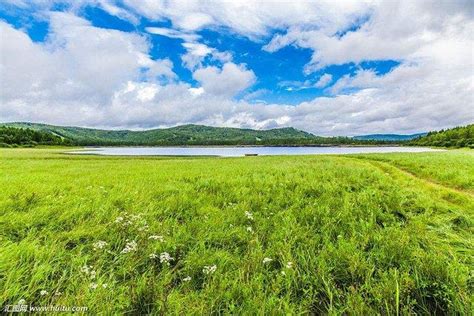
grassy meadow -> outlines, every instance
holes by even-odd
[[[74,156],[62,154],[66,149],[45,149],[0,149],[0,305],[13,304],[22,299],[34,306],[59,305],[88,307],[89,312],[107,314],[115,312],[135,314],[357,314],[470,314],[474,310],[474,151],[456,150],[437,153],[224,158],[179,158]]]

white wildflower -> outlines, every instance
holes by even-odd
[[[269,263],[269,262],[273,261],[273,259],[266,257],[263,259],[263,264]]]
[[[287,262],[286,267],[286,268],[291,269],[293,267],[293,263],[292,262]]]
[[[115,223],[121,223],[124,219],[124,218],[120,216],[115,219]]]
[[[208,275],[214,273],[216,271],[217,267],[216,265],[211,265],[213,266],[204,266],[203,270],[202,270],[204,274]]]
[[[250,226],[249,225],[246,229],[248,232],[253,233],[253,228]]]
[[[164,237],[159,235],[152,235],[148,237],[148,239],[157,240],[161,241],[159,242],[164,242]]]
[[[107,288],[108,285],[105,283],[103,284],[102,285],[103,288]]]
[[[89,275],[91,279],[94,279],[96,276],[96,271],[91,269],[93,269],[93,267],[91,266],[83,265],[85,266],[81,267],[81,272],[82,272],[87,275]]]
[[[93,245],[94,250],[101,249],[103,249],[107,244],[107,242],[101,240],[96,242]]]
[[[150,254],[149,257],[150,259],[154,259],[158,258],[158,255],[154,253]]]
[[[124,249],[120,252],[124,254],[127,253],[138,250],[137,249],[137,243],[134,241],[130,241],[132,242],[127,242]]]
[[[92,268],[93,270],[93,267],[91,266],[83,265],[85,266],[81,267],[81,272],[86,273],[84,274],[89,274]]]
[[[96,289],[98,286],[98,284],[96,283],[92,283],[88,286],[92,289]]]
[[[182,281],[187,282],[191,281],[192,278],[189,276],[186,277],[182,279],[184,280]]]
[[[249,220],[253,220],[254,218],[253,219],[253,214],[250,212],[247,211],[246,210],[245,215]]]
[[[168,265],[170,264],[169,262],[175,259],[171,257],[169,253],[165,252],[164,252],[160,254],[160,263],[164,263]]]
[[[42,296],[48,295],[48,291],[44,290],[41,290],[40,293],[41,297]]]
[[[148,225],[144,225],[144,226],[137,229],[140,231],[146,231],[150,228],[149,227]]]

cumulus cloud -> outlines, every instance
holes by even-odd
[[[222,69],[212,66],[201,68],[197,70],[193,73],[193,78],[200,83],[205,92],[210,93],[214,95],[231,97],[251,86],[256,80],[255,74],[250,70],[246,69],[244,65],[239,65],[229,62],[223,65]]]
[[[130,9],[139,14],[155,20],[170,19],[174,27],[189,31],[194,31],[209,27],[214,28],[225,27],[237,33],[253,38],[268,34],[273,29],[285,29],[290,26],[300,24],[309,24],[334,31],[350,26],[360,15],[366,14],[370,8],[366,1],[334,1],[326,0],[315,2],[302,0],[288,1],[280,1],[276,0],[262,1],[257,4],[246,0],[222,1],[200,1],[196,0],[182,1],[177,0],[163,1],[139,1],[125,0],[124,2]]]
[[[419,2],[405,1],[384,1],[373,6],[370,18],[357,29],[347,32],[341,36],[326,29],[316,28],[311,29],[303,25],[294,25],[284,34],[278,34],[263,48],[271,53],[289,45],[312,49],[314,52],[311,60],[305,69],[309,73],[333,64],[357,63],[369,60],[421,60],[428,57],[450,58],[453,51],[450,47],[464,44],[467,51],[472,50],[467,46],[472,46],[472,35],[468,34],[473,25],[472,6],[468,1],[441,1],[435,4],[423,1]]]
[[[162,79],[174,79],[176,76],[172,70],[172,63],[168,60],[153,60],[148,56],[149,44],[144,37],[129,33],[93,27],[88,21],[70,14],[54,12],[50,14],[50,31],[46,43],[34,43],[24,32],[15,29],[5,22],[0,22],[0,31],[2,35],[0,76],[1,80],[1,93],[0,116],[6,119],[23,117],[30,120],[51,120],[57,112],[56,121],[76,110],[84,117],[89,117],[93,123],[97,117],[95,110],[110,101],[111,96],[129,80],[147,79],[151,81]]]

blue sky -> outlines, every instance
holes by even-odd
[[[36,66],[22,74],[8,73],[21,87],[5,87],[1,114],[8,120],[36,120],[50,123],[117,128],[137,128],[160,127],[189,123],[258,128],[292,126],[323,135],[347,135],[368,132],[416,132],[459,124],[472,119],[472,115],[451,113],[448,109],[473,100],[469,95],[454,96],[455,91],[473,88],[464,81],[473,75],[464,67],[472,64],[472,58],[464,51],[461,57],[453,60],[439,53],[439,49],[453,42],[462,43],[453,49],[472,49],[472,38],[465,29],[472,21],[468,2],[446,3],[437,8],[400,4],[394,12],[393,3],[374,4],[367,2],[302,2],[296,7],[284,2],[253,4],[246,2],[231,4],[220,2],[209,5],[199,1],[179,2],[86,1],[18,1],[7,1],[0,10],[0,18],[12,40],[21,42],[19,49],[42,58],[44,64],[67,67],[62,75],[52,76]],[[419,10],[429,17],[423,21],[406,19],[407,15],[415,16]],[[5,57],[2,62],[25,64],[18,55]],[[453,83],[460,85],[441,93],[434,88]],[[19,88],[27,90],[28,100],[13,95]],[[418,93],[430,95],[422,101],[412,87],[419,87]],[[76,119],[66,118],[70,110],[79,112]],[[1,48],[8,53],[10,43],[4,41]],[[432,23],[444,21],[445,28],[437,27]],[[23,43],[22,34],[27,35],[31,44]],[[69,104],[54,105],[60,99]],[[80,91],[86,94],[77,98]]]

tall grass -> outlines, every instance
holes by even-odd
[[[60,150],[2,149],[0,155],[0,303],[12,304],[22,299],[34,306],[50,305],[87,306],[92,313],[105,312],[193,314],[225,313],[248,314],[314,313],[319,314],[432,314],[436,313],[467,314],[472,312],[473,288],[473,220],[474,200],[470,194],[429,186],[425,180],[411,177],[395,168],[373,165],[372,160],[332,156],[220,158],[191,159],[161,158],[74,157],[60,154]],[[407,161],[428,156],[430,165],[444,164],[444,153],[398,156]],[[459,162],[453,163],[452,168],[474,163],[473,156],[460,154]],[[455,151],[449,156],[458,159]]]

